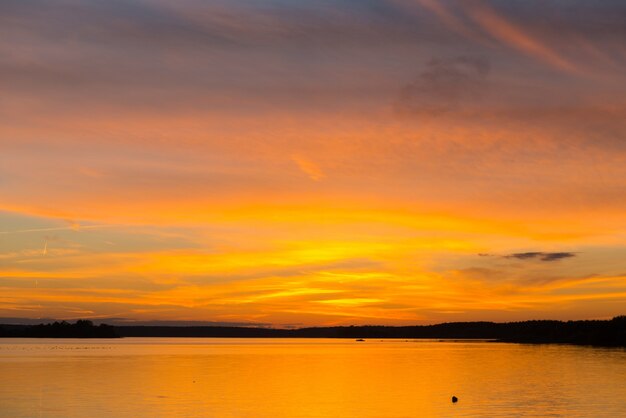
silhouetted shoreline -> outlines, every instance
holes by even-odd
[[[626,316],[620,316],[609,320],[564,321],[542,320],[503,323],[485,322],[461,322],[419,326],[361,326],[315,327],[292,329],[284,329],[249,327],[203,326],[126,326],[94,325],[89,321],[78,321],[75,325],[65,322],[43,325],[0,325],[0,337],[27,338],[106,338],[129,337],[203,337],[226,338],[320,338],[373,339],[398,338],[403,339],[457,339],[493,340],[501,342],[550,344],[554,343],[614,347],[626,347]]]
[[[0,324],[0,338],[97,338],[121,338],[115,327],[106,324],[94,325],[90,320],[79,320],[72,324],[64,321],[45,324],[33,325],[24,325]]]

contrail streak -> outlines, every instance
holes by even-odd
[[[580,74],[581,72],[576,66],[556,51],[547,46],[546,43],[532,36],[525,30],[499,14],[494,10],[485,4],[478,2],[474,2],[471,7],[465,8],[472,19],[497,40],[514,48],[528,55],[536,58],[555,68],[571,73]]]
[[[0,231],[0,235],[15,234],[21,233],[40,232],[56,231],[65,230],[80,230],[101,228],[112,227],[112,225],[91,225],[87,226],[82,226],[78,227],[74,226],[62,227],[40,228],[33,229],[29,229],[10,231]]]

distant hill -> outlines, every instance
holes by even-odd
[[[316,327],[293,329],[284,329],[249,327],[203,326],[113,326],[105,325],[95,326],[89,321],[78,321],[74,324],[60,322],[44,325],[0,325],[0,337],[97,338],[130,337],[225,337],[248,338],[347,338],[354,339],[383,338],[420,339],[487,339],[505,342],[528,343],[556,343],[616,347],[626,347],[626,316],[621,316],[608,320],[563,321],[543,320],[504,323],[484,322],[460,322],[421,326],[362,326]]]

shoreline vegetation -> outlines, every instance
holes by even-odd
[[[106,324],[94,325],[92,321],[86,320],[78,320],[72,324],[64,321],[45,324],[29,325],[0,324],[0,338],[119,338],[120,334],[117,331],[116,327]]]
[[[460,322],[413,326],[357,326],[313,327],[294,329],[286,329],[251,327],[205,326],[172,326],[94,325],[90,320],[80,320],[72,324],[64,321],[46,324],[30,325],[0,324],[0,338],[110,338],[133,337],[202,337],[225,338],[330,338],[353,339],[444,339],[467,340],[491,340],[500,342],[547,344],[553,343],[613,347],[626,347],[626,316],[619,316],[609,320],[589,320],[571,321],[537,320],[504,323],[484,322]]]

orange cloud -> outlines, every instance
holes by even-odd
[[[319,166],[315,163],[309,159],[298,156],[292,156],[292,160],[296,163],[299,169],[304,173],[312,180],[319,181],[325,178],[326,176]]]

